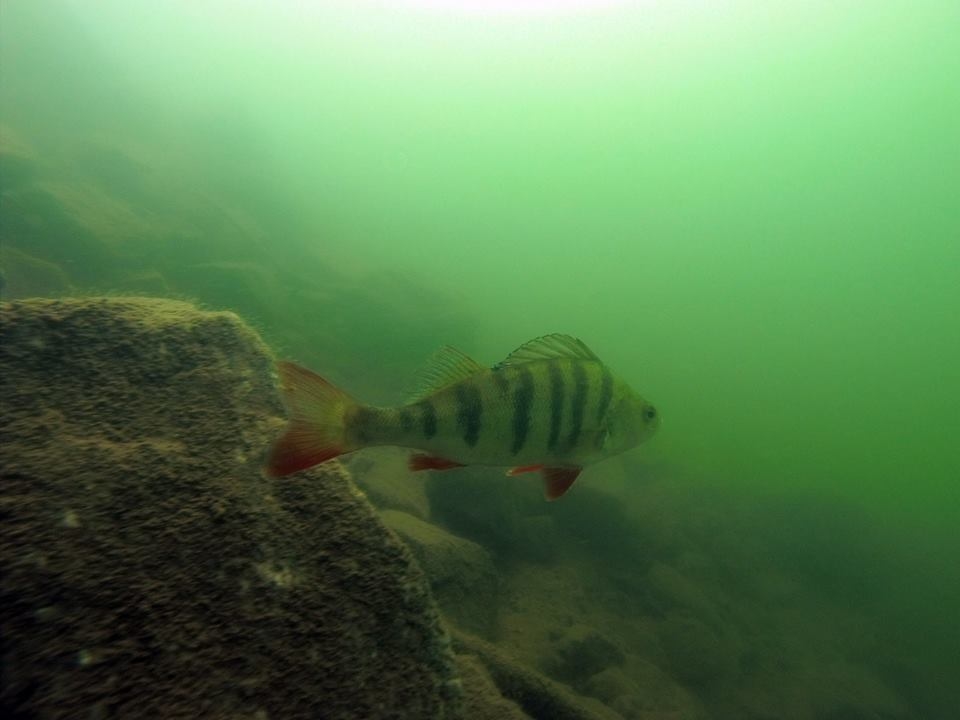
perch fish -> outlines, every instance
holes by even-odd
[[[445,469],[470,465],[507,466],[509,475],[539,471],[543,474],[545,496],[549,501],[560,497],[570,488],[584,466],[623,452],[652,437],[661,423],[657,409],[614,375],[581,340],[567,335],[551,334],[526,343],[492,368],[484,367],[451,346],[441,348],[421,375],[421,388],[407,404],[395,407],[376,407],[362,404],[312,371],[285,360],[277,364],[290,422],[269,453],[266,470],[273,477],[285,476],[366,446],[391,445],[421,450],[409,458],[410,470]]]

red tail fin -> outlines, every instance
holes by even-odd
[[[291,362],[282,361],[277,363],[284,399],[289,415],[289,423],[285,433],[278,438],[271,449],[266,466],[267,473],[273,477],[280,477],[308,468],[354,449],[345,445],[344,418],[347,409],[355,404],[354,400],[348,395],[311,371]]]

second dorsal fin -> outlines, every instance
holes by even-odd
[[[598,357],[580,340],[569,335],[556,333],[539,337],[524,344],[515,350],[495,367],[501,367],[539,360],[559,358],[575,358],[583,360],[599,361]]]
[[[487,371],[484,367],[462,352],[451,346],[443,346],[435,352],[424,366],[416,375],[415,389],[409,398],[409,402],[414,402],[422,399],[439,390],[482,372]]]

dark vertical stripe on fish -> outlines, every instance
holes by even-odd
[[[478,388],[471,381],[463,381],[455,387],[455,395],[457,403],[457,424],[463,435],[463,439],[468,446],[473,447],[477,444],[481,427],[482,405],[481,396]]]
[[[414,426],[414,418],[412,412],[407,408],[401,408],[399,412],[399,422],[401,430],[405,433],[410,432]]]
[[[534,380],[529,368],[521,366],[517,370],[518,383],[513,396],[514,413],[513,418],[513,440],[510,452],[515,455],[524,447],[529,433],[531,409],[534,397]]]
[[[360,406],[355,411],[349,421],[350,428],[357,441],[364,444],[368,443],[377,437],[377,432],[381,425],[381,417],[379,412],[371,407]]]
[[[602,422],[606,414],[612,398],[613,386],[613,381],[611,373],[605,366],[601,365],[602,375],[597,418],[598,422]]]
[[[425,438],[429,439],[435,436],[437,431],[437,421],[436,412],[433,403],[429,400],[423,400],[416,404],[421,409],[421,420],[423,433]]]
[[[559,439],[561,421],[563,413],[564,397],[564,390],[563,375],[557,361],[547,362],[550,383],[551,399],[550,430],[547,446],[552,451],[556,446]]]
[[[568,449],[575,447],[580,435],[587,398],[588,386],[587,373],[582,362],[573,362],[574,388],[572,402],[572,421],[570,433],[567,442]]]

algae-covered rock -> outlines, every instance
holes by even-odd
[[[58,265],[36,258],[0,242],[0,297],[6,300],[39,296],[56,296],[67,292],[71,286],[66,274]]]
[[[656,594],[665,608],[671,610],[678,608],[685,610],[703,619],[718,621],[718,613],[704,589],[673,567],[664,563],[656,562],[651,567],[648,573],[647,579],[652,591]]]
[[[261,454],[282,421],[269,354],[252,331],[231,313],[207,313],[181,302],[139,299],[93,299],[70,301],[33,300],[0,305],[0,623],[4,670],[0,687],[0,714],[7,718],[433,718],[456,716],[459,692],[452,655],[421,572],[336,463],[274,483],[259,471]]]
[[[426,473],[410,473],[407,468],[407,460],[410,454],[409,450],[391,447],[377,447],[365,449],[348,457],[345,463],[357,483],[376,507],[383,510],[389,509],[402,511],[426,521],[430,515],[430,505],[425,491]]]
[[[584,625],[574,625],[552,647],[549,655],[544,662],[545,669],[551,676],[578,688],[588,679],[606,668],[622,664],[626,659],[624,653],[611,641],[595,629]]]
[[[528,715],[536,720],[622,720],[622,716],[597,700],[576,695],[568,689],[520,663],[507,651],[469,634],[454,630],[454,644],[459,654],[474,655],[481,661],[503,696],[515,702]]]
[[[480,545],[451,534],[443,529],[403,512],[389,510],[382,513],[383,522],[398,534],[411,549],[429,579],[438,603],[445,615],[462,628],[488,636],[492,635],[496,624],[497,576],[490,556]]]
[[[530,716],[523,712],[518,704],[504,697],[500,692],[483,663],[476,656],[457,654],[456,659],[458,669],[463,680],[464,690],[464,717],[470,720],[530,720]]]
[[[689,616],[681,615],[674,615],[667,618],[660,626],[660,638],[672,672],[679,678],[694,685],[703,685],[716,683],[734,670],[735,659],[716,632],[697,619]]]
[[[486,467],[467,467],[446,471],[427,480],[426,491],[434,518],[461,535],[481,544],[496,555],[519,559],[541,560],[554,557],[556,532],[551,522],[551,532],[542,538],[535,533],[542,525],[540,520],[528,525],[530,517],[542,517],[552,507],[544,501],[539,477],[533,474],[517,477],[505,477],[503,473]]]
[[[583,692],[599,699],[610,705],[618,698],[636,693],[637,688],[633,681],[626,675],[622,668],[615,666],[609,666],[587,679],[583,686]]]
[[[674,682],[653,664],[646,661],[633,659],[630,669],[618,666],[611,666],[590,678],[583,687],[584,693],[602,700],[612,708],[628,719],[639,718],[645,720],[653,720],[659,718],[675,720],[703,720],[708,716],[694,697]]]
[[[19,187],[32,178],[36,171],[37,159],[34,151],[26,141],[11,127],[4,125],[0,125],[0,191],[8,192]]]

